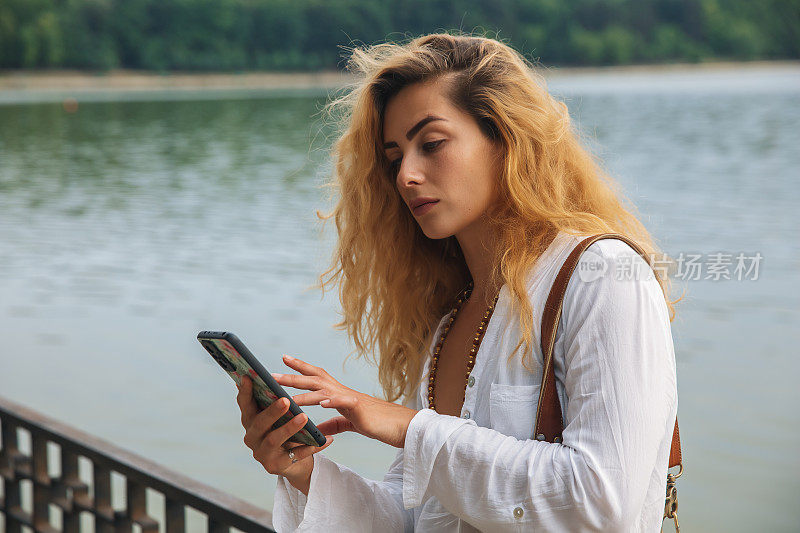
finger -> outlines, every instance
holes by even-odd
[[[291,448],[297,461],[304,459],[328,447],[333,442],[334,438],[329,436],[323,446],[312,446],[300,444]],[[265,457],[275,453],[275,449],[268,444],[266,440],[265,440],[261,447],[254,453],[254,457]],[[286,460],[287,464],[291,464],[291,458],[289,458],[287,451],[279,451],[280,455]]]
[[[284,363],[288,366],[298,371],[302,374],[310,376],[326,376],[327,372],[323,369],[301,360],[285,354],[283,356]]]
[[[342,416],[339,416],[317,424],[317,429],[325,435],[332,435],[348,431],[355,431],[357,432],[351,422],[346,418]]]
[[[245,444],[251,449],[263,440],[264,436],[289,408],[289,401],[285,398],[281,398],[256,415],[247,429],[244,439]]]
[[[288,451],[295,448],[303,446],[305,446],[304,444],[295,442],[293,441],[288,441],[288,440],[283,444],[282,443],[281,447]]]
[[[325,391],[315,391],[306,393],[293,396],[293,399],[298,406],[318,405],[320,401],[326,399],[328,396]]]
[[[326,448],[333,442],[334,438],[331,436],[327,436],[325,444],[321,446],[316,446],[302,445],[292,449],[294,453],[295,457],[298,461],[310,456]]]
[[[252,394],[252,383],[249,378],[245,376],[242,379],[237,396],[237,400],[241,413],[241,423],[246,429],[250,424],[252,419],[258,412],[258,407]]]
[[[282,445],[291,437],[303,428],[308,420],[308,416],[304,413],[300,413],[278,428],[268,433],[264,440],[269,442],[273,447],[278,447]]]
[[[358,402],[357,398],[350,396],[334,396],[327,399],[320,401],[319,404],[323,407],[329,408],[346,409],[350,409],[355,408]]]
[[[319,389],[321,385],[320,382],[319,377],[293,374],[285,374],[273,373],[272,376],[280,385],[310,390],[314,390]]]

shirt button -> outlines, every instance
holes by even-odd
[[[516,507],[513,512],[514,517],[516,518],[520,518],[522,517],[524,513],[522,508],[520,507]]]
[[[474,376],[470,375],[468,379],[468,385],[469,387],[473,387],[475,382],[475,380]]]
[[[470,417],[470,413],[469,410],[465,410],[464,415],[463,413],[462,418],[467,419],[471,418]]]

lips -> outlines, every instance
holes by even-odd
[[[419,216],[425,213],[434,207],[440,200],[428,200],[430,201],[418,202],[417,203],[416,207],[412,207],[412,211],[415,216]]]
[[[428,197],[417,197],[409,202],[409,206],[412,210],[424,204],[438,201],[439,200],[434,198]]]

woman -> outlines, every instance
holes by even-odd
[[[323,369],[285,356],[284,361],[295,373],[275,376],[279,384],[310,391],[293,397],[299,406],[319,405],[337,410],[341,415],[317,425],[326,436],[352,430],[400,449],[382,482],[367,479],[317,453],[329,445],[310,447],[285,442],[308,419],[302,414],[275,431],[270,427],[288,407],[277,402],[258,414],[246,380],[238,395],[246,444],[268,472],[278,476],[273,519],[277,531],[584,531],[652,531],[661,527],[667,462],[677,407],[675,366],[670,324],[674,314],[666,275],[655,272],[622,240],[601,240],[588,247],[568,285],[554,350],[555,372],[564,422],[563,443],[540,442],[532,438],[542,369],[538,337],[543,304],[556,274],[569,252],[584,236],[609,232],[623,233],[651,253],[657,252],[650,236],[571,128],[567,107],[550,96],[525,59],[504,44],[487,38],[439,34],[422,37],[403,45],[385,44],[354,50],[350,65],[363,75],[351,92],[329,104],[333,111],[343,109],[344,131],[334,146],[336,184],[341,196],[333,214],[339,235],[333,267],[320,277],[321,288],[339,280],[344,319],[336,326],[348,330],[360,354],[378,351],[379,379],[388,402],[345,387]],[[615,276],[615,264],[639,268],[639,276]]]

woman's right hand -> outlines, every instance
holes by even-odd
[[[276,401],[266,408],[260,411],[252,394],[252,381],[244,376],[236,399],[241,412],[241,422],[246,431],[244,438],[245,445],[252,450],[254,458],[263,466],[268,473],[286,477],[292,485],[307,495],[314,460],[311,456],[329,446],[334,439],[328,435],[324,446],[315,447],[286,441],[303,427],[309,418],[304,414],[296,415],[277,429],[272,429],[273,424],[289,409],[289,401],[285,398]],[[287,453],[291,448],[297,460],[294,464]]]

